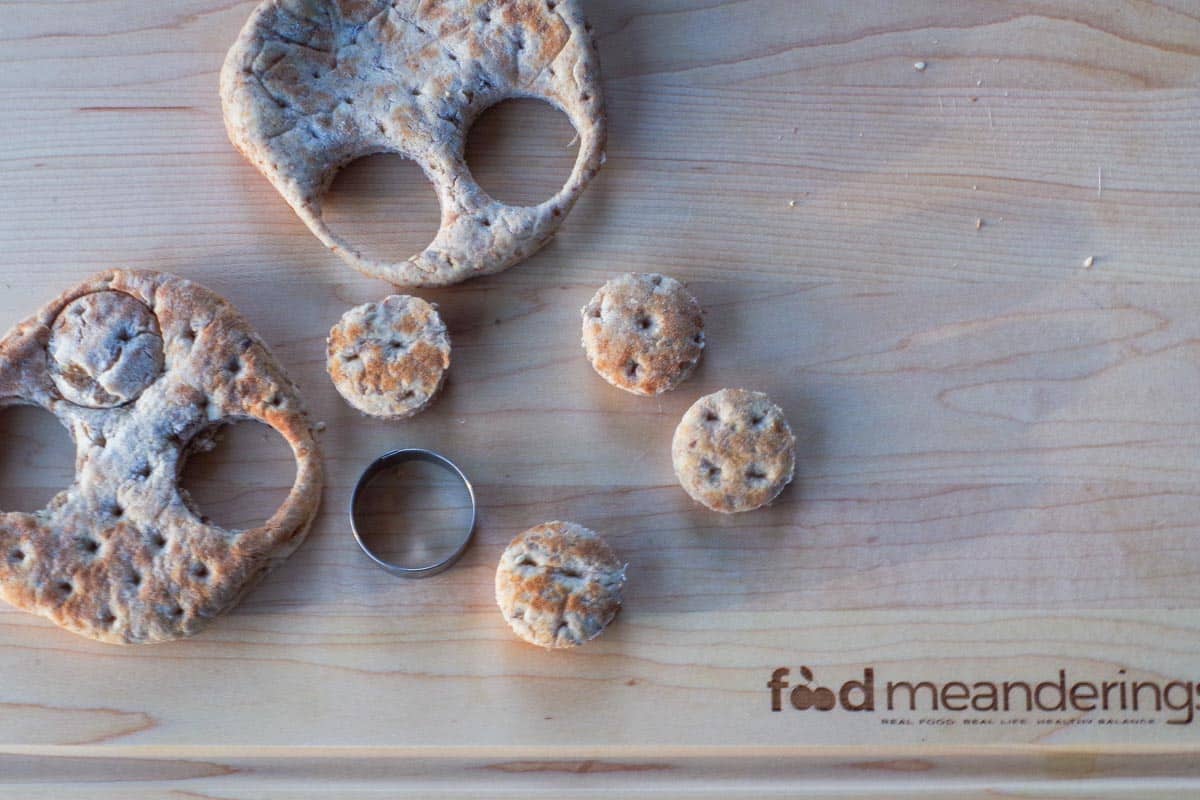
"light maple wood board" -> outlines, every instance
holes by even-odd
[[[216,71],[253,3],[22,0],[0,4],[0,327],[6,328],[92,272],[118,265],[166,270],[193,278],[228,297],[250,318],[301,387],[324,432],[329,485],[308,542],[234,611],[192,641],[123,650],[88,642],[7,607],[0,609],[0,781],[12,796],[292,798],[379,796],[844,796],[1195,797],[1200,719],[1186,725],[1200,666],[1200,7],[1192,2],[792,2],[788,0],[596,0],[587,6],[599,40],[612,126],[608,163],[549,248],[505,274],[421,295],[439,303],[455,341],[450,385],[432,410],[404,424],[367,421],[342,404],[323,372],[324,333],[347,307],[388,293],[325,251],[224,136]],[[369,564],[351,540],[344,507],[359,469],[385,447],[431,446],[455,458],[474,479],[481,503],[478,538],[456,569],[426,582],[400,582]],[[626,609],[604,637],[573,653],[543,653],[514,639],[493,604],[492,573],[503,544],[524,527],[559,517],[600,529],[630,565]],[[695,506],[675,483],[668,454],[672,428],[695,397],[726,385],[764,389],[783,406],[799,436],[799,479],[771,509],[726,519]],[[624,270],[662,270],[687,281],[706,307],[710,347],[695,378],[662,399],[633,398],[593,375],[579,348],[579,309],[604,279]],[[569,129],[553,112],[521,107],[490,115],[473,141],[472,158],[485,186],[524,202],[549,194],[570,168]],[[433,195],[414,168],[375,158],[338,182],[336,218],[397,255],[417,250],[437,226]],[[931,681],[957,705],[958,681],[986,708],[978,683],[1057,682],[1145,682],[1139,711],[932,711],[924,688],[913,712],[901,687],[886,710],[886,683]],[[269,436],[245,435],[200,470],[198,496],[240,521],[265,515],[291,479],[289,462]],[[47,497],[70,480],[71,445],[47,415],[0,415],[3,504]],[[789,699],[804,667],[833,689],[873,669],[876,711],[795,711]],[[778,667],[790,669],[777,713],[766,683]],[[1190,701],[1156,711],[1154,691]]]

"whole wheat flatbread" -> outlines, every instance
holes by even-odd
[[[347,311],[333,327],[327,340],[327,371],[337,390],[348,403],[365,414],[384,419],[398,420],[413,416],[426,408],[441,389],[451,360],[451,343],[447,329],[434,305],[414,296],[392,295],[380,302],[363,304]]]
[[[658,273],[642,274],[628,273],[607,281],[582,310],[582,344],[588,359],[597,373],[613,386],[638,395],[653,396],[674,389],[694,372],[705,347],[703,312],[697,300],[680,281]]]
[[[773,502],[794,478],[796,462],[795,437],[781,408],[762,392],[727,388],[698,399],[685,413],[675,431],[672,442],[673,466],[681,485],[694,500],[712,510],[722,513],[733,513],[753,510]]]
[[[322,242],[363,273],[404,286],[440,286],[503,270],[535,252],[551,238],[604,160],[606,125],[593,38],[577,0],[266,0],[255,10],[228,55],[220,79],[225,121],[232,142],[269,180]],[[433,242],[421,253],[395,262],[373,260],[332,231],[322,218],[322,199],[339,167],[373,153],[397,153],[418,163],[434,185],[441,207],[441,226]],[[541,98],[565,113],[579,135],[579,154],[569,179],[556,195],[536,206],[517,207],[495,201],[476,182],[463,159],[467,132],[480,111],[508,98]]]
[[[116,270],[102,274],[64,293],[0,339],[0,406],[34,403],[54,413],[72,434],[77,450],[75,480],[42,510],[34,513],[0,512],[0,596],[18,608],[41,615],[80,635],[110,643],[158,642],[189,636],[236,603],[255,581],[288,556],[303,539],[319,505],[322,477],[318,447],[297,391],[252,328],[225,299],[189,281],[156,272]],[[230,532],[211,524],[193,511],[177,482],[188,453],[208,445],[220,424],[241,419],[257,419],[281,433],[298,461],[296,480],[285,502],[262,526]]]
[[[527,642],[550,649],[574,647],[598,637],[620,611],[627,566],[620,561],[605,540],[593,531],[573,522],[551,521],[533,527],[516,536],[501,555],[495,578],[496,599],[503,616],[515,633]]]

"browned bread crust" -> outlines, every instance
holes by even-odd
[[[322,477],[318,447],[297,391],[254,330],[226,300],[188,280],[157,272],[114,270],[99,275],[61,295],[0,339],[0,405],[36,404],[55,414],[71,433],[77,448],[75,480],[42,510],[34,513],[0,512],[0,596],[18,608],[41,615],[78,634],[109,643],[159,642],[188,636],[237,603],[250,586],[292,552],[303,539],[319,505]],[[249,530],[225,531],[197,515],[176,482],[188,453],[209,443],[214,430],[225,422],[255,418],[279,432],[291,446],[297,462],[296,480],[285,502],[263,525]]]

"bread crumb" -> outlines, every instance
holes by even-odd
[[[1093,267],[1095,263],[1095,256],[1088,256],[1083,262],[1083,267],[1086,269]]]
[[[975,228],[978,232],[983,226],[984,222],[981,218],[977,218],[975,222]]]
[[[793,199],[788,201],[788,207],[791,208],[795,208],[797,204],[796,200]]]
[[[916,71],[921,72],[925,71],[927,67],[927,63],[924,61],[918,61],[913,64],[913,67]]]

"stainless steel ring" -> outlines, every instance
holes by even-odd
[[[473,486],[461,469],[447,458],[433,451],[422,449],[411,448],[391,451],[379,457],[366,468],[358,480],[352,494],[349,511],[351,527],[355,539],[362,551],[376,564],[393,575],[408,578],[421,578],[438,574],[453,565],[465,551],[473,537],[477,512],[476,499]],[[442,467],[458,477],[466,489],[470,499],[471,513],[469,525],[465,535],[455,550],[443,560],[427,566],[410,567],[386,561],[373,552],[365,542],[359,530],[357,510],[359,497],[375,476],[389,467],[411,461],[425,461]]]

